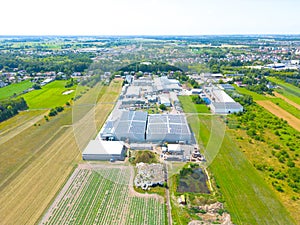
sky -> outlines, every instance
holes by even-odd
[[[300,34],[300,20],[299,18],[300,0],[265,0],[1,0],[0,5],[1,9],[0,18],[0,35],[200,35],[223,34]]]

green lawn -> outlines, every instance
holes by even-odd
[[[208,107],[206,105],[202,104],[194,104],[191,99],[191,96],[179,96],[179,100],[180,100],[182,106],[185,113],[210,113],[210,111]]]
[[[23,91],[28,89],[32,87],[33,83],[32,83],[28,80],[26,80],[19,83],[12,84],[2,88],[0,88],[0,100],[2,99],[6,99],[14,95],[14,94],[18,95],[22,93]]]
[[[33,91],[22,95],[27,103],[30,109],[51,108],[58,106],[62,106],[68,101],[72,98],[73,98],[75,94],[76,86],[70,88],[66,88],[64,87],[67,81],[54,81],[42,87],[42,89]],[[67,95],[63,95],[64,92],[69,90],[73,90],[75,91]]]
[[[222,133],[222,121],[221,117],[215,117],[202,115],[187,117],[191,127],[200,145],[205,146],[205,154],[208,162],[213,161],[209,166],[225,200],[225,205],[231,216],[234,224],[295,224],[289,213],[271,188],[239,149],[236,143],[231,137],[227,130]]]
[[[274,77],[268,77],[267,79],[270,81],[275,83],[281,87],[281,89],[277,89],[276,91],[289,99],[294,102],[300,105],[300,88],[297,87],[291,84],[285,82],[281,80]]]

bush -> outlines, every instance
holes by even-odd
[[[287,166],[290,167],[295,167],[295,163],[293,161],[289,160],[288,159]]]
[[[61,112],[65,109],[63,108],[65,107],[59,106],[54,109],[58,112]]]
[[[164,111],[168,108],[163,104],[160,104],[159,108]]]
[[[57,115],[57,111],[55,109],[51,109],[48,115],[48,116],[52,117]]]

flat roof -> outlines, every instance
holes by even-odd
[[[244,107],[239,103],[237,102],[213,102],[211,103],[215,108],[220,109],[224,109],[222,108],[229,109],[240,109]]]
[[[125,142],[119,141],[107,141],[95,140],[91,140],[83,152],[82,155],[108,155],[106,154],[114,155],[121,154],[123,149],[124,143]]]
[[[215,97],[215,101],[218,102],[223,102],[221,103],[230,102],[235,102],[227,93],[222,90],[218,88],[213,88],[211,91],[212,95]]]
[[[176,135],[185,134],[189,134],[191,133],[184,115],[180,114],[150,114],[149,116],[148,114],[148,119],[147,134],[171,134]]]
[[[166,145],[168,146],[168,151],[182,151],[181,146],[178,144],[170,144]]]

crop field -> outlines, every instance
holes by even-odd
[[[236,90],[241,94],[244,94],[252,96],[253,98],[258,104],[262,106],[270,112],[280,118],[284,119],[294,128],[299,131],[299,126],[300,112],[298,107],[300,107],[299,105],[292,100],[287,101],[284,99],[288,97],[286,97],[275,93],[275,96],[271,96],[269,95],[267,96],[256,93],[248,90],[244,88],[238,87],[235,85]],[[296,91],[297,87],[293,87],[293,91]],[[300,99],[299,96],[298,98],[294,98],[296,99]],[[299,88],[299,92],[300,94],[300,90]]]
[[[292,115],[285,110],[275,104],[270,101],[257,101],[257,103],[266,109],[273,114],[287,121],[289,125],[293,127],[295,129],[299,131],[300,131],[300,119]]]
[[[207,147],[211,144],[216,146],[209,147],[214,151],[217,149],[218,153],[212,162],[209,166],[210,171],[212,172],[218,186],[225,200],[225,205],[231,216],[233,223],[238,224],[296,224],[278,197],[241,151],[234,140],[232,140],[227,130],[226,130],[225,134],[212,130],[215,126],[211,116],[201,115],[196,116],[195,114],[193,117],[187,117],[191,127],[194,132],[200,146],[205,146],[205,149],[210,149]],[[222,118],[215,117],[214,120],[218,120],[218,123],[222,123]],[[220,146],[218,144],[214,139],[219,140],[223,140]],[[213,159],[210,155],[206,159]],[[216,137],[210,137],[211,134]]]
[[[300,105],[291,100],[284,96],[276,92],[274,92],[274,95],[279,98],[280,98],[289,104],[293,106],[297,109],[300,110]]]
[[[42,220],[40,224],[87,224],[166,224],[166,212],[163,198],[156,195],[144,195],[134,192],[131,181],[133,180],[134,170],[127,166],[107,166],[103,165],[97,168],[85,165],[79,165],[59,195]]]
[[[43,118],[36,123],[36,126],[32,125],[20,130],[17,135],[11,136],[8,139],[9,132],[3,135],[7,140],[0,144],[0,224],[36,224],[62,187],[72,172],[74,168],[81,160],[81,153],[79,149],[77,141],[74,136],[74,131],[72,125],[72,110],[69,108],[62,113],[47,122]],[[104,91],[98,96],[100,101],[107,98],[107,94],[112,102],[116,100],[121,87],[121,83],[114,83],[114,85],[106,86]],[[24,119],[28,121],[25,124],[29,123],[34,116],[21,113],[5,122],[10,128],[1,127],[2,123],[0,125],[1,129],[19,129],[16,121]],[[106,105],[99,104],[95,118],[99,123],[104,122],[114,104]],[[82,101],[79,98],[78,102]],[[111,92],[115,94],[108,94]]]
[[[268,80],[275,83],[281,87],[280,89],[276,89],[277,93],[278,92],[292,101],[300,105],[300,88],[297,87],[291,84],[285,82],[281,80],[274,77],[268,77]]]
[[[64,87],[67,81],[54,81],[42,87],[42,89],[33,91],[22,95],[26,101],[30,109],[47,109],[65,105],[65,103],[75,96],[75,91],[69,94],[63,95],[64,92],[71,90],[75,90],[76,86],[70,88],[66,88]]]
[[[270,98],[270,101],[277,105],[278,106],[282,109],[291,114],[297,118],[300,119],[300,107],[299,105],[299,109],[292,105],[296,105],[296,103],[292,104],[291,104],[283,99],[281,98]]]
[[[28,89],[32,87],[33,83],[32,83],[28,80],[26,80],[19,83],[13,84],[12,84],[2,88],[0,88],[0,100],[9,98],[10,97],[14,95],[14,94],[18,95],[22,93],[23,91]]]

